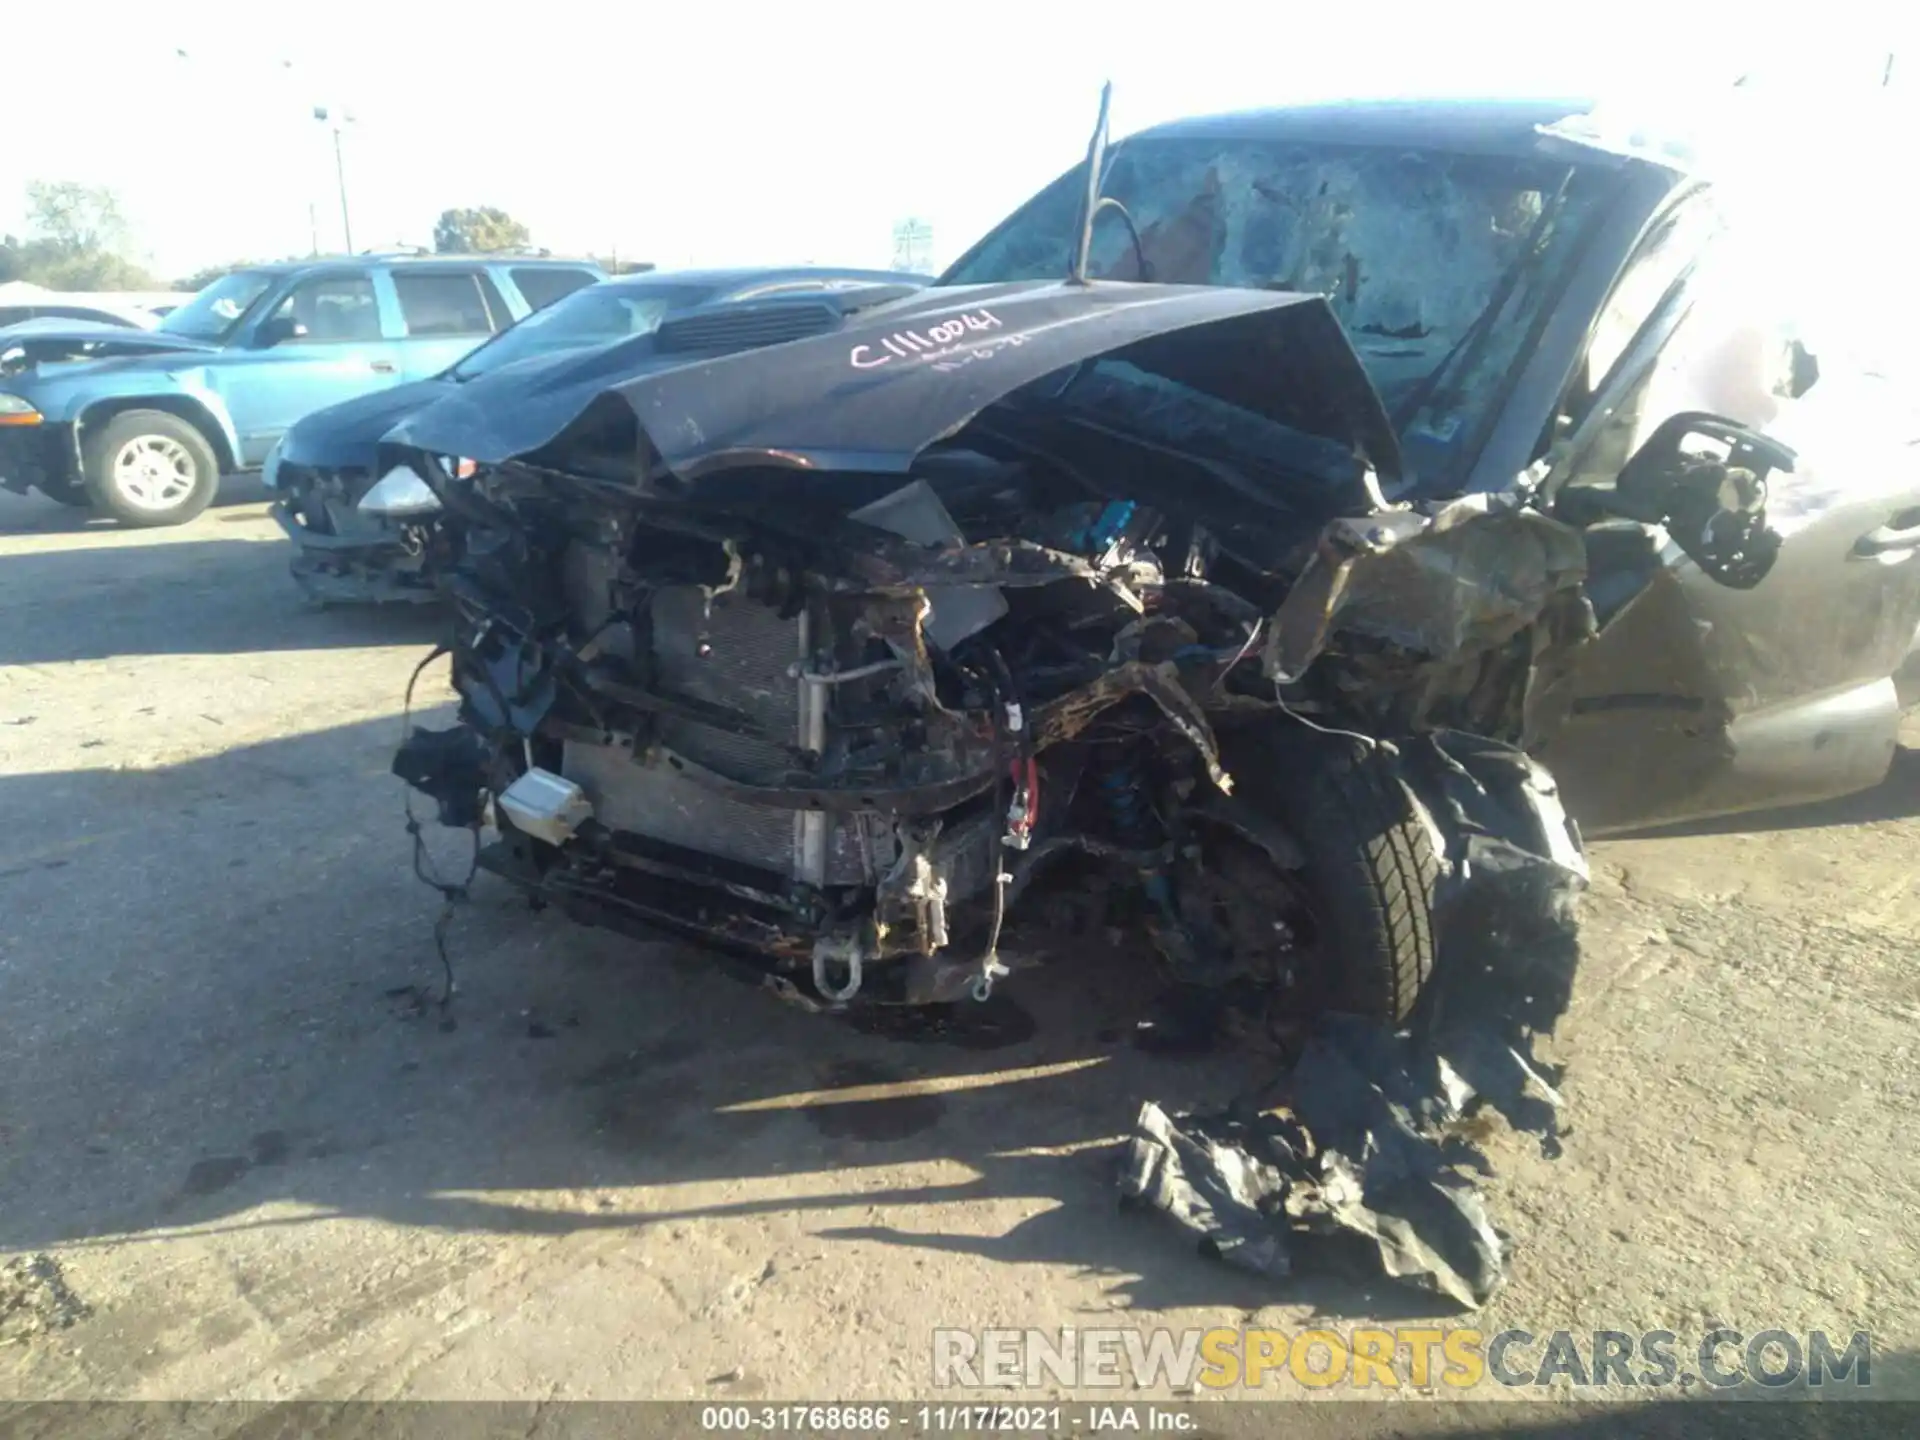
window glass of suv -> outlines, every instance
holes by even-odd
[[[411,271],[395,269],[392,277],[409,336],[434,337],[484,335],[495,329],[477,272]]]
[[[460,362],[451,373],[454,380],[470,380],[531,356],[602,344],[651,332],[668,313],[704,302],[713,294],[715,286],[610,281],[584,288],[531,315]]]
[[[162,319],[157,329],[164,333],[208,341],[223,341],[237,326],[248,310],[259,301],[275,280],[274,273],[266,271],[238,271],[211,283]]]
[[[507,272],[531,309],[536,311],[583,288],[595,283],[595,277],[590,273],[576,269],[541,267],[516,267]]]
[[[375,292],[370,277],[364,272],[325,274],[299,283],[273,310],[270,318],[290,319],[305,328],[307,343],[362,343],[382,339]]]

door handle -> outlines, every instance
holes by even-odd
[[[1920,509],[1909,508],[1889,517],[1888,522],[1860,537],[1853,549],[1854,557],[1868,558],[1897,551],[1920,548]]]
[[[376,373],[386,374],[393,373],[396,367],[392,361],[374,360],[369,362],[369,368]]]

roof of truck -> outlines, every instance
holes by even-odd
[[[1553,148],[1555,140],[1582,147],[1593,160],[1640,161],[1665,168],[1686,168],[1693,162],[1697,139],[1694,126],[1675,123],[1675,117],[1638,113],[1634,105],[1618,111],[1591,98],[1446,98],[1432,97],[1327,101],[1180,119],[1139,131],[1125,140],[1198,139],[1285,141],[1501,155],[1566,154]]]

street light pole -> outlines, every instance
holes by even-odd
[[[336,163],[336,174],[342,218],[344,243],[347,254],[353,253],[346,181],[344,175],[341,129],[344,123],[351,123],[353,118],[350,113],[342,112],[336,117],[331,116],[327,107],[315,106],[313,112],[315,119],[331,125],[333,144]]]

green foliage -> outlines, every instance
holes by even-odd
[[[154,290],[160,285],[148,271],[126,257],[130,231],[112,191],[83,186],[73,182],[30,181],[25,188],[30,234],[24,241],[8,235],[0,245],[0,281],[21,280],[58,290]]]
[[[498,208],[482,207],[475,209],[448,209],[442,213],[434,228],[434,248],[441,254],[471,254],[527,249],[530,243],[530,233],[526,227]]]

